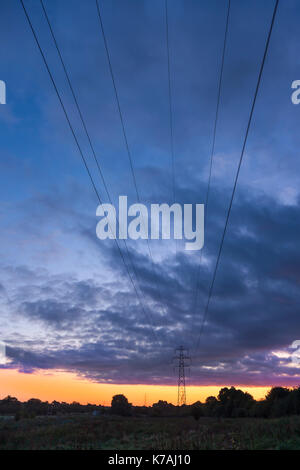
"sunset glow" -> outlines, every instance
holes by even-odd
[[[120,384],[99,384],[81,378],[72,373],[62,372],[61,371],[41,372],[31,374],[21,373],[16,370],[0,370],[1,393],[0,400],[8,395],[15,396],[21,401],[25,401],[31,398],[38,398],[44,401],[52,402],[52,400],[70,402],[77,401],[83,404],[92,403],[110,406],[112,396],[116,394],[123,394],[127,397],[129,401],[135,405],[151,405],[159,400],[165,400],[176,405],[177,395],[177,386],[167,386]],[[193,403],[198,400],[205,401],[206,397],[213,395],[216,396],[222,386],[196,386],[187,388],[187,404]],[[264,398],[269,388],[267,387],[241,387],[242,390],[247,391],[256,399]],[[223,386],[229,386],[227,383]]]

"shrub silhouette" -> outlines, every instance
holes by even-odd
[[[128,404],[128,400],[124,395],[121,394],[113,396],[111,404],[111,413],[123,416],[131,416],[132,406],[129,402]]]

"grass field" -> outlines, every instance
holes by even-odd
[[[245,449],[273,449],[277,450],[294,449],[300,449],[300,416],[276,419],[257,419],[241,418],[229,419],[201,418],[197,423],[192,417],[178,418],[128,418],[104,416],[94,417],[88,414],[77,415],[36,417],[32,419],[25,419],[18,422],[0,419],[0,449],[100,449],[119,450],[123,449],[136,450],[145,449],[158,450]]]

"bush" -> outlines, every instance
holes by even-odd
[[[132,406],[128,401],[128,400],[124,395],[120,394],[121,395],[117,395],[113,396],[111,404],[111,413],[114,414],[122,416],[130,416],[132,412]]]

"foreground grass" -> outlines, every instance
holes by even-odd
[[[180,418],[129,418],[100,416],[96,417],[86,414],[81,415],[42,417],[37,417],[33,419],[25,419],[18,422],[11,420],[0,420],[0,449],[81,449],[138,450],[142,449],[159,450],[173,450],[232,449],[272,449],[276,450],[295,449],[300,449],[300,416],[276,419],[245,419],[241,418],[229,419],[201,418],[197,423],[192,417]]]

